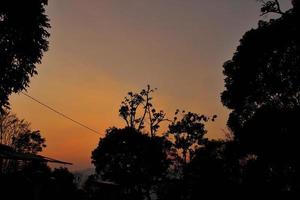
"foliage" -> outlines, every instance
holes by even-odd
[[[232,59],[224,64],[225,84],[226,89],[222,94],[222,101],[225,106],[232,110],[228,122],[229,127],[236,133],[238,129],[242,127],[255,113],[260,108],[264,106],[271,106],[275,108],[293,108],[299,105],[300,86],[299,82],[300,72],[299,66],[300,56],[299,24],[297,11],[291,10],[284,14],[278,19],[267,22],[260,22],[258,28],[248,31],[241,40],[239,46]]]
[[[166,148],[167,142],[161,137],[150,137],[137,131],[136,129],[128,127],[124,129],[113,128],[108,130],[106,136],[100,140],[98,147],[92,152],[92,163],[96,166],[96,171],[102,180],[112,182],[118,184],[122,189],[122,193],[126,199],[142,199],[146,197],[148,198],[155,183],[161,180],[168,167],[168,162]]]
[[[243,174],[245,184],[259,190],[259,188],[265,188],[265,190],[274,191],[284,191],[295,192],[299,190],[299,184],[297,183],[299,167],[299,155],[298,134],[300,130],[298,123],[300,112],[300,107],[282,110],[271,107],[265,107],[256,112],[256,113],[245,125],[238,135],[239,135],[239,150],[244,157],[251,155],[255,155],[254,159],[250,163],[246,168]],[[260,184],[258,187],[257,183],[258,179]],[[263,180],[260,176],[266,177]]]
[[[8,146],[12,147],[15,151],[25,153],[36,154],[42,151],[46,147],[45,140],[41,135],[40,131],[32,131],[29,123],[23,120],[18,119],[16,115],[12,114],[6,111],[0,116],[0,143]],[[24,167],[24,165],[28,165],[28,162],[23,162],[11,160],[0,159],[0,173],[5,172],[10,172],[17,171],[20,166]]]
[[[187,163],[188,159],[191,159],[195,150],[201,146],[207,140],[203,137],[207,132],[205,128],[205,124],[210,118],[206,116],[191,112],[185,113],[185,111],[180,112],[178,109],[175,113],[175,116],[172,122],[169,126],[169,129],[166,136],[173,136],[173,140],[174,146],[178,151],[182,151],[182,158],[184,163]],[[215,120],[216,116],[214,116],[210,119],[213,121]],[[178,116],[181,114],[183,116]]]
[[[36,69],[36,65],[41,63],[43,53],[48,50],[48,43],[47,38],[50,36],[47,30],[50,26],[48,17],[46,16],[44,7],[47,5],[47,0],[28,0],[24,1],[14,0],[1,0],[0,3],[0,79],[0,111],[2,112],[4,108],[8,108],[9,105],[8,100],[9,95],[14,92],[19,92],[25,89],[28,85],[31,77],[37,73]]]
[[[228,121],[229,126],[233,132],[240,172],[237,176],[240,180],[241,191],[246,193],[250,192],[259,193],[272,193],[280,191],[291,192],[299,192],[299,186],[298,181],[299,166],[297,136],[299,129],[297,126],[300,113],[300,86],[299,82],[300,72],[300,48],[299,9],[295,9],[298,1],[294,1],[294,8],[282,14],[280,18],[266,22],[260,21],[258,28],[248,31],[243,37],[237,50],[232,59],[224,64],[225,84],[226,89],[222,94],[222,101],[231,111]],[[276,4],[269,4],[262,8],[271,13],[276,8]]]
[[[23,133],[18,136],[13,138],[13,142],[12,145],[16,151],[26,153],[38,154],[37,153],[42,151],[46,146],[45,142],[45,138],[42,137],[40,133],[40,131],[29,131]]]
[[[280,7],[280,4],[278,0],[267,1],[263,0],[257,0],[262,3],[261,11],[262,15],[264,15],[268,13],[274,13],[281,14],[282,16],[283,12]]]
[[[189,164],[185,169],[183,178],[185,182],[186,187],[185,192],[186,196],[182,199],[194,200],[199,199],[199,196],[209,196],[215,194],[232,194],[238,190],[238,181],[237,177],[239,168],[235,158],[232,154],[233,146],[234,145],[232,142],[223,140],[212,140],[210,141],[206,141],[203,146],[197,149],[193,158]]]
[[[52,193],[53,199],[58,199],[56,198],[63,199],[76,199],[77,192],[78,192],[76,183],[75,182],[75,176],[66,168],[55,168],[52,172],[52,177],[54,180],[55,181],[53,185],[57,188],[54,195]]]
[[[149,124],[149,132],[151,136],[155,136],[160,126],[160,122],[166,121],[165,114],[163,110],[158,111],[155,109],[152,102],[153,98],[151,94],[155,91],[148,85],[146,89],[143,89],[138,93],[129,92],[122,102],[119,110],[119,114],[121,118],[125,120],[127,128],[128,127],[134,128],[138,131],[142,131],[145,127],[146,124]]]
[[[106,136],[100,140],[98,147],[92,152],[92,162],[96,167],[97,176],[91,176],[86,185],[88,191],[92,193],[92,198],[100,198],[103,193],[102,189],[96,190],[93,189],[95,183],[103,187],[103,181],[115,184],[120,187],[121,194],[130,199],[151,199],[154,194],[159,195],[160,198],[169,196],[169,193],[163,192],[161,188],[165,188],[167,191],[172,190],[169,183],[176,187],[183,184],[181,179],[182,171],[186,166],[196,150],[204,144],[207,139],[203,137],[206,134],[205,123],[211,120],[214,121],[216,116],[209,117],[195,113],[189,112],[187,113],[177,110],[172,121],[166,118],[166,114],[162,111],[157,112],[152,103],[153,98],[152,94],[155,90],[148,85],[147,88],[138,93],[129,92],[122,103],[119,111],[120,115],[126,123],[126,128],[122,129],[112,128],[107,130]],[[169,122],[169,128],[165,134],[161,137],[156,136],[161,122]]]
[[[0,185],[1,197],[12,199],[36,199],[51,200],[56,199],[60,200],[65,199],[84,200],[84,196],[82,192],[78,189],[76,187],[74,180],[74,175],[70,173],[66,168],[62,168],[51,170],[45,163],[35,162],[30,165],[28,165],[21,171],[10,174],[0,174]]]
[[[234,153],[236,149],[235,142],[227,140],[208,140],[204,142],[202,146],[195,150],[194,155],[190,161],[184,165],[183,174],[180,178],[167,180],[160,186],[159,195],[159,199],[164,200],[174,199],[177,200],[195,200],[204,197],[218,195],[235,194],[233,193],[240,190],[240,168],[238,160]]]
[[[32,131],[29,123],[23,120],[18,119],[17,116],[6,111],[3,115],[0,116],[0,143],[3,144],[7,145],[15,149],[16,151],[26,153],[30,153],[35,154],[42,151],[46,146],[45,142],[45,138],[42,137],[40,131]]]
[[[298,0],[292,0],[293,9],[299,11],[300,5],[300,1]]]

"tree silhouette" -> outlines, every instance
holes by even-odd
[[[174,141],[174,146],[178,151],[179,155],[181,151],[183,163],[187,163],[188,160],[192,158],[194,151],[207,140],[203,137],[207,132],[205,128],[205,124],[210,118],[206,116],[191,112],[185,113],[185,111],[180,112],[178,109],[175,113],[174,121],[169,125],[169,129],[166,136],[172,136]],[[217,116],[213,116],[212,118],[213,122]],[[180,114],[183,116],[178,116]]]
[[[1,70],[0,78],[0,111],[2,112],[4,108],[8,108],[9,105],[8,100],[9,95],[14,92],[19,92],[27,87],[30,81],[30,77],[37,73],[36,69],[36,65],[41,63],[41,59],[44,52],[48,50],[48,40],[49,34],[46,30],[50,27],[49,20],[45,14],[45,5],[47,5],[47,0],[28,0],[24,1],[14,0],[1,0],[0,5],[0,72]]]
[[[12,199],[27,199],[39,200],[41,199],[46,200],[59,199],[57,200],[69,199],[80,200],[84,200],[83,196],[77,188],[74,175],[65,168],[61,168],[52,170],[44,163],[38,162],[34,162],[24,167],[21,171],[10,174],[3,175],[0,180],[1,197],[4,197]]]
[[[78,192],[77,186],[75,182],[75,176],[66,168],[57,168],[53,170],[51,176],[54,181],[53,186],[53,188],[50,188],[49,192],[51,192],[52,189],[54,193],[53,195],[52,193],[52,199],[78,199],[79,196],[77,196]]]
[[[42,151],[46,146],[45,142],[45,138],[41,137],[40,131],[32,131],[30,127],[30,123],[29,123],[24,120],[22,120],[18,119],[16,115],[8,112],[4,112],[6,113],[0,116],[0,143],[3,144],[7,145],[13,148],[18,152],[35,154]]]
[[[202,145],[194,151],[194,154],[190,161],[184,165],[182,174],[179,178],[175,178],[167,180],[161,185],[159,192],[159,199],[164,200],[174,199],[175,200],[194,200],[207,197],[214,197],[214,195],[222,195],[222,196],[236,193],[241,191],[240,182],[241,181],[239,161],[237,155],[235,142],[227,139],[225,140],[204,140]]]
[[[12,147],[15,151],[25,153],[36,154],[42,151],[46,147],[45,140],[41,135],[40,131],[32,131],[29,123],[24,120],[18,119],[16,115],[12,114],[6,111],[0,116],[0,144],[4,144]],[[17,164],[16,161],[6,160],[0,159],[0,172],[3,171],[12,170],[11,167],[15,168]]]
[[[98,147],[92,152],[92,163],[96,166],[96,171],[102,180],[112,182],[118,184],[120,187],[123,195],[122,199],[151,199],[150,195],[156,183],[161,180],[169,165],[166,149],[167,141],[162,137],[150,137],[147,135],[142,133],[131,127],[123,129],[112,128],[107,130],[106,136],[100,140]]]
[[[281,108],[291,108],[299,106],[300,90],[299,78],[300,76],[299,61],[300,57],[299,48],[299,26],[298,13],[294,9],[285,13],[278,19],[267,22],[260,21],[258,28],[248,31],[243,37],[237,50],[232,59],[224,64],[225,84],[226,89],[222,94],[222,101],[225,106],[232,110],[228,122],[229,127],[235,132],[244,125],[246,121],[252,117],[258,109],[264,106],[271,106]]]
[[[186,167],[184,171],[183,179],[186,186],[185,191],[186,196],[182,199],[194,200],[199,199],[200,196],[213,196],[213,194],[232,194],[236,191],[239,191],[238,184],[237,174],[239,169],[235,159],[232,155],[232,141],[220,140],[213,140],[209,141],[206,141],[203,146],[197,149],[193,158],[190,162]]]
[[[299,12],[298,9],[299,11],[300,5],[300,1],[298,0],[292,0],[293,9]]]
[[[157,89],[152,89],[149,84],[146,89],[142,89],[139,93],[128,92],[128,94],[122,102],[119,110],[119,114],[121,118],[125,120],[127,126],[136,129],[137,131],[141,131],[145,129],[147,123],[149,127],[148,133],[149,132],[151,136],[155,136],[160,126],[160,123],[167,120],[166,115],[163,110],[157,111],[154,107],[152,102],[153,98],[151,94]]]
[[[299,66],[300,62],[299,11],[297,7],[299,1],[294,1],[294,8],[282,14],[280,18],[267,21],[260,21],[257,29],[253,29],[247,32],[243,37],[237,50],[232,59],[224,64],[225,84],[226,89],[222,94],[222,101],[225,106],[232,110],[228,120],[228,125],[233,132],[236,145],[236,151],[239,152],[238,160],[240,163],[240,169],[241,189],[245,192],[252,192],[256,193],[263,192],[275,192],[282,191],[295,192],[299,191],[299,184],[297,183],[299,170],[299,157],[297,145],[297,134],[300,130],[297,126],[300,113],[300,70]],[[267,12],[272,12],[276,9],[280,9],[278,1],[273,1],[273,4],[268,3],[263,8]]]
[[[269,1],[261,0],[257,0],[262,3],[262,7],[261,10],[262,15],[264,15],[270,13],[283,14],[283,11],[281,9],[280,4],[278,0]]]
[[[298,124],[300,112],[300,107],[289,109],[278,109],[271,107],[265,107],[256,112],[256,113],[245,125],[241,131],[239,139],[240,151],[245,157],[249,157],[249,155],[255,155],[252,160],[249,167],[247,166],[243,176],[245,176],[245,184],[248,184],[248,187],[258,189],[263,188],[271,192],[274,191],[284,191],[295,192],[299,191],[300,187],[299,183],[297,183],[298,178],[299,166],[300,161],[299,156],[298,134],[300,130]],[[259,179],[260,186],[258,187],[257,182]],[[266,177],[263,180],[262,177]]]
[[[86,185],[87,190],[91,192],[91,199],[101,198],[104,193],[101,189],[95,190],[95,184],[102,188],[107,188],[107,183],[111,184],[115,184],[119,187],[121,195],[123,199],[151,199],[156,196],[161,199],[166,199],[173,198],[180,199],[184,193],[183,187],[185,182],[182,178],[182,173],[193,157],[195,152],[209,140],[203,136],[206,134],[205,123],[211,120],[214,121],[216,116],[209,117],[195,113],[176,110],[173,121],[166,118],[166,114],[162,111],[157,112],[152,103],[154,90],[148,85],[147,88],[138,93],[129,92],[122,103],[120,108],[119,113],[126,123],[126,128],[122,129],[113,128],[107,130],[106,136],[100,140],[98,147],[92,153],[92,162],[96,168],[97,176],[91,176]],[[156,136],[162,121],[168,121],[169,127],[161,137]],[[180,189],[175,192],[176,188]]]

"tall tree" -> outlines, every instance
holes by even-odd
[[[297,126],[300,114],[300,39],[299,6],[298,8],[299,0],[293,2],[294,8],[284,13],[277,19],[273,19],[269,21],[260,21],[257,29],[253,29],[247,32],[243,37],[232,59],[224,64],[225,84],[226,89],[222,94],[222,101],[231,111],[228,121],[228,125],[233,132],[241,165],[241,178],[243,181],[243,188],[249,192],[299,191],[298,177],[299,169],[299,150],[296,143],[299,130]],[[267,12],[272,12],[277,9],[280,9],[278,1],[272,1],[268,8],[263,8]]]
[[[260,21],[258,29],[253,29],[247,32],[240,41],[240,44],[232,59],[228,61],[224,64],[225,84],[226,89],[222,94],[222,101],[225,106],[232,110],[228,122],[229,127],[235,132],[244,125],[246,121],[250,119],[258,109],[264,106],[271,106],[279,108],[291,108],[300,106],[300,86],[299,82],[300,72],[299,66],[300,60],[300,45],[298,11],[293,9],[283,14],[279,19],[267,21]]]
[[[48,40],[49,34],[46,29],[50,28],[49,20],[45,13],[45,7],[48,1],[46,0],[28,0],[24,1],[14,0],[1,0],[0,3],[0,111],[2,112],[4,108],[9,108],[8,97],[12,92],[19,92],[25,89],[28,85],[32,76],[37,74],[36,65],[41,63],[41,60],[44,52],[48,50]]]

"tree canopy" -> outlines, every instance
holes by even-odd
[[[40,131],[35,131],[31,130],[30,124],[24,120],[19,119],[16,115],[6,111],[0,116],[0,143],[8,146],[12,148],[17,152],[23,153],[36,154],[42,151],[46,146],[45,142],[47,141],[43,138]],[[0,173],[2,172],[15,171],[18,167],[20,162],[17,162],[13,160],[6,160],[0,159]]]
[[[211,119],[204,115],[197,114],[197,113],[181,111],[181,113],[178,109],[175,113],[175,116],[173,120],[170,124],[166,135],[171,136],[171,141],[173,140],[174,147],[178,150],[178,155],[183,155],[181,156],[183,163],[187,163],[192,158],[194,153],[200,146],[204,144],[207,139],[204,135],[208,132],[205,128],[205,123],[209,120],[214,121],[217,116],[215,114]]]
[[[167,153],[165,150],[165,145],[166,141],[160,137],[150,137],[147,135],[140,132],[133,128],[127,127],[128,128],[121,129],[113,128],[108,130],[106,136],[100,140],[98,147],[92,152],[92,163],[96,166],[96,171],[102,180],[106,181],[110,181],[119,185],[122,189],[123,199],[141,199],[149,197],[153,184],[162,178],[168,167]]]
[[[35,154],[42,151],[46,146],[45,142],[45,138],[42,137],[40,131],[35,131],[31,130],[30,125],[30,123],[29,123],[24,120],[19,119],[15,114],[12,114],[7,111],[2,115],[0,117],[0,143],[3,144],[7,145],[15,149],[16,151],[24,153],[30,153]]]
[[[103,193],[101,190],[94,192],[91,188],[94,183],[104,185],[103,182],[97,183],[97,178],[102,181],[115,184],[117,188],[121,188],[121,193],[125,199],[154,199],[153,195],[161,195],[165,197],[169,195],[165,195],[161,188],[170,188],[165,182],[177,182],[181,178],[183,169],[185,168],[195,151],[204,145],[207,140],[204,136],[206,134],[205,123],[210,120],[214,121],[217,116],[209,117],[192,112],[176,111],[173,120],[168,119],[164,111],[157,111],[152,102],[153,98],[152,93],[155,91],[149,86],[138,93],[129,92],[122,103],[119,112],[120,117],[126,122],[126,127],[121,129],[115,128],[111,128],[107,130],[105,137],[101,138],[97,147],[92,153],[92,162],[96,168],[96,175],[90,177],[87,190],[92,192],[94,196],[98,196]],[[160,123],[164,121],[170,125],[161,134],[157,134],[160,127]]]
[[[41,60],[44,52],[48,50],[48,42],[47,40],[49,36],[47,29],[50,28],[49,20],[45,13],[45,7],[48,1],[46,0],[28,0],[24,1],[14,0],[1,0],[0,3],[0,111],[9,106],[8,97],[12,92],[19,92],[25,89],[28,85],[31,77],[37,73],[36,66],[41,63]]]
[[[231,111],[228,121],[228,125],[234,135],[234,141],[236,144],[236,152],[240,152],[237,158],[240,163],[240,173],[241,185],[244,191],[264,192],[285,191],[294,192],[299,191],[299,185],[297,182],[299,170],[298,147],[297,140],[299,131],[298,124],[300,113],[300,45],[299,0],[293,2],[294,8],[286,12],[281,14],[279,18],[268,21],[260,21],[258,27],[247,32],[243,37],[232,59],[224,64],[225,84],[226,89],[222,94],[222,101]],[[273,12],[280,9],[278,1],[267,1],[263,8],[267,12]]]
[[[149,84],[146,89],[142,89],[141,91],[137,93],[129,92],[122,102],[119,111],[119,116],[126,122],[126,126],[133,128],[138,130],[136,131],[144,131],[148,132],[151,136],[156,136],[157,132],[160,127],[160,123],[164,121],[168,121],[166,118],[166,113],[162,110],[157,111],[153,103],[153,97],[152,95],[156,89],[152,89]]]
[[[234,132],[245,124],[255,113],[260,108],[266,106],[272,106],[275,108],[291,108],[300,106],[300,84],[299,80],[300,74],[300,70],[299,66],[300,60],[300,45],[298,11],[293,9],[283,14],[280,18],[267,21],[260,21],[257,29],[253,29],[247,32],[243,37],[232,59],[228,61],[224,64],[225,84],[226,89],[222,94],[222,101],[225,106],[232,110],[228,122],[229,126]]]

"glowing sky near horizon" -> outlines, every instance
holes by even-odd
[[[254,0],[98,0],[49,0],[47,11],[52,26],[49,51],[43,56],[43,62],[38,69],[39,74],[32,79],[28,93],[73,118],[104,134],[106,128],[113,126],[124,126],[118,115],[118,109],[121,101],[128,91],[138,91],[148,84],[158,88],[154,101],[158,108],[165,110],[171,116],[177,108],[210,115],[217,114],[218,118],[216,122],[208,125],[208,136],[215,138],[223,137],[229,111],[221,105],[220,96],[224,86],[222,71],[222,64],[232,57],[239,40],[245,31],[256,26],[258,20],[263,18],[259,16],[259,4]],[[96,146],[99,140],[99,136],[63,118],[31,101],[23,95],[12,95],[11,102],[13,111],[20,117],[32,123],[32,128],[40,130],[47,141],[47,147],[43,154],[52,157],[74,163],[73,170],[83,169],[91,166],[90,161],[91,152]],[[289,1],[282,1],[284,9],[289,7]]]

